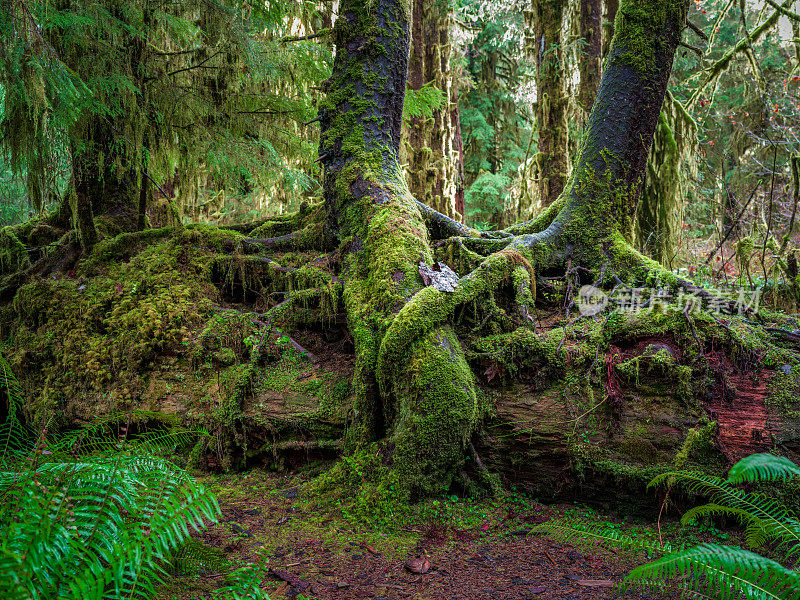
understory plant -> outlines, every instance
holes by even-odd
[[[218,521],[221,509],[212,493],[164,455],[183,443],[188,433],[158,432],[128,439],[125,425],[116,437],[108,439],[108,422],[50,439],[46,429],[37,434],[27,429],[20,419],[21,389],[0,353],[0,407],[5,404],[7,419],[0,429],[0,563],[0,598],[7,600],[69,600],[152,598],[156,587],[180,558],[184,562],[193,558],[190,534]],[[259,581],[252,569],[231,574],[228,587],[218,590],[216,599],[264,598],[259,589]]]
[[[796,570],[800,553],[800,521],[794,513],[775,497],[761,491],[747,491],[741,486],[762,484],[761,488],[800,476],[800,468],[788,459],[768,454],[755,454],[741,460],[730,469],[727,480],[690,471],[666,472],[651,481],[649,487],[667,485],[671,488],[679,486],[692,494],[707,497],[709,501],[686,512],[680,523],[687,525],[704,518],[721,517],[736,519],[744,528],[744,539],[750,550],[728,545],[704,543],[689,547],[674,548],[664,543],[656,544],[626,536],[611,530],[554,523],[538,525],[537,530],[567,538],[590,538],[661,556],[655,560],[635,568],[620,584],[621,592],[638,586],[667,594],[679,592],[693,598],[728,600],[800,600],[800,571]],[[761,549],[778,559],[773,559],[753,551]]]

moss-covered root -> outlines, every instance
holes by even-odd
[[[390,439],[394,446],[392,470],[396,471],[401,493],[410,499],[439,496],[448,491],[454,476],[462,470],[469,438],[479,418],[479,413],[473,375],[464,357],[459,341],[450,327],[444,326],[429,332],[414,343],[410,351],[408,366],[401,378],[393,383],[393,396],[397,398],[397,413]]]
[[[529,273],[528,281],[534,281],[533,267],[521,253],[514,250],[504,250],[488,257],[475,271],[460,279],[454,293],[441,292],[432,287],[425,288],[412,297],[399,313],[388,330],[381,343],[377,364],[377,379],[382,393],[386,394],[391,387],[392,381],[397,378],[405,365],[409,350],[416,341],[439,327],[448,320],[456,308],[479,297],[487,296],[506,282],[513,279],[516,268],[522,267]]]
[[[330,250],[324,242],[323,227],[321,223],[312,223],[299,230],[269,238],[250,238],[243,240],[245,251],[256,252],[261,250],[272,251],[295,251]]]

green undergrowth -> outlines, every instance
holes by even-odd
[[[102,416],[137,410],[210,429],[218,439],[207,448],[231,465],[229,455],[248,453],[244,412],[249,408],[251,421],[272,427],[272,423],[260,417],[258,407],[265,398],[285,396],[280,412],[283,427],[301,426],[320,416],[337,425],[324,433],[330,437],[339,435],[350,390],[346,373],[313,369],[307,352],[296,349],[286,330],[293,312],[264,316],[265,309],[243,301],[241,283],[256,290],[263,302],[274,292],[292,300],[298,311],[317,312],[317,324],[337,310],[339,293],[325,269],[309,266],[309,256],[292,253],[273,255],[244,277],[237,248],[244,236],[236,232],[207,226],[166,228],[122,235],[101,242],[73,271],[30,280],[18,289],[12,301],[0,306],[2,317],[3,353],[12,371],[17,374],[26,397],[24,411],[31,423],[58,428],[91,422]]]

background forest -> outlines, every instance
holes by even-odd
[[[800,600],[800,486],[800,299],[800,14],[794,0],[0,0],[0,596],[17,599],[355,597],[495,599],[503,589],[511,599],[609,598],[613,587],[638,599],[682,591],[699,598]],[[585,289],[629,306],[598,313],[587,310]],[[610,516],[540,502],[587,502]],[[598,544],[622,548],[599,558]],[[645,517],[633,525],[615,515]]]
[[[320,86],[330,74],[333,48],[329,32],[336,2],[268,2],[262,7],[184,2],[164,7],[157,2],[119,5],[9,1],[4,27],[16,30],[26,45],[5,44],[2,49],[0,198],[1,222],[13,225],[57,206],[80,168],[74,164],[80,154],[95,168],[116,169],[124,161],[137,165],[132,176],[145,195],[151,223],[163,223],[167,213],[182,221],[233,224],[291,211],[321,193],[315,118]],[[492,229],[528,217],[560,194],[581,145],[581,132],[599,80],[600,62],[609,45],[617,2],[549,2],[550,15],[537,14],[526,1],[416,1],[415,24],[423,34],[415,38],[406,104],[402,157],[411,189],[421,201],[479,228]],[[795,220],[792,158],[797,151],[800,42],[797,24],[765,2],[696,1],[690,19],[709,34],[679,51],[640,202],[639,247],[671,268],[698,268],[716,277],[746,272],[751,280],[783,276],[775,265],[786,259],[783,238]],[[117,147],[101,152],[93,123],[103,118],[111,121]],[[135,46],[141,41],[137,64],[117,58]],[[724,238],[730,243],[708,263],[708,253]],[[759,267],[750,269],[749,257],[760,248]]]

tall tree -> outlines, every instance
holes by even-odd
[[[462,220],[464,212],[464,191],[463,152],[458,104],[458,86],[455,80],[456,66],[454,62],[456,46],[451,39],[451,31],[454,26],[452,8],[448,0],[413,0],[412,41],[408,79],[408,88],[418,93],[425,88],[438,91],[441,103],[432,110],[430,115],[411,116],[404,124],[401,157],[408,165],[407,169],[410,191],[419,199],[447,216]]]
[[[586,141],[569,188],[540,218],[495,234],[478,233],[415,201],[408,190],[398,159],[411,21],[410,7],[402,0],[344,0],[335,29],[336,56],[326,99],[320,104],[321,134],[320,157],[324,167],[325,215],[324,238],[330,248],[338,248],[343,265],[344,301],[356,349],[355,408],[357,425],[350,440],[363,445],[385,437],[391,476],[397,488],[412,496],[443,493],[458,474],[479,414],[474,379],[450,320],[455,310],[480,298],[489,298],[512,281],[520,312],[527,314],[536,270],[580,265],[597,273],[641,278],[658,266],[637,254],[630,244],[636,204],[649,151],[688,8],[688,0],[622,0],[614,41],[588,127]],[[458,280],[446,266],[428,267],[434,263],[432,241],[457,236],[457,246],[488,254],[474,271]],[[313,220],[303,231],[256,243],[263,246],[300,248],[321,239]]]
[[[562,34],[567,4],[565,0],[532,0],[531,15],[532,43],[530,47],[536,66],[536,83],[537,91],[536,114],[538,137],[538,150],[534,177],[536,181],[535,201],[542,207],[550,206],[561,194],[568,177],[570,165],[569,155],[568,104],[563,71],[565,38]]]
[[[581,0],[580,9],[580,35],[582,42],[581,57],[579,65],[580,72],[579,103],[588,116],[597,93],[600,79],[602,63],[602,21],[603,15],[602,0]]]

